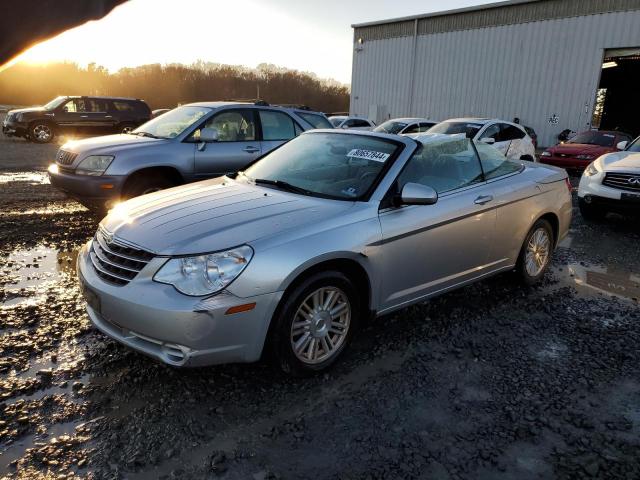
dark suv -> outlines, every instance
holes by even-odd
[[[47,143],[53,140],[56,134],[65,132],[94,133],[98,134],[115,132],[128,133],[151,118],[151,112],[147,104],[139,99],[111,97],[76,96],[60,96],[41,107],[36,107],[12,110],[8,112],[1,129],[5,135],[23,137],[38,143]]]

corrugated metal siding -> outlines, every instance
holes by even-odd
[[[377,121],[400,116],[424,116],[439,120],[461,116],[484,116],[511,119],[516,116],[538,132],[540,146],[554,145],[558,133],[564,129],[583,130],[589,127],[605,48],[640,47],[640,10],[558,19],[529,23],[417,36],[415,59],[415,74],[412,105],[407,105],[411,96],[408,74],[412,57],[413,36],[366,42],[361,52],[354,52],[351,112],[367,115],[371,105],[379,105]],[[560,118],[558,124],[550,124],[548,120],[554,115]]]
[[[517,24],[606,13],[627,11],[640,9],[640,0],[538,0],[533,2],[510,5],[506,5],[464,12],[431,16],[418,19],[418,34],[421,35]],[[366,41],[413,35],[413,20],[405,20],[360,27],[357,27],[354,32],[355,38],[361,38]]]

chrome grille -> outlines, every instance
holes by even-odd
[[[635,174],[627,173],[617,173],[607,172],[603,181],[603,185],[618,189],[631,191],[640,192],[640,173]]]
[[[56,162],[61,165],[71,165],[76,158],[78,154],[77,153],[69,152],[61,149],[57,152],[56,157]]]
[[[90,254],[90,258],[97,275],[104,280],[113,284],[120,286],[128,284],[144,267],[153,258],[153,254],[145,251],[127,246],[115,240],[111,239],[111,241],[101,228],[96,234],[92,243]]]

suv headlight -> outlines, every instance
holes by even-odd
[[[181,293],[192,296],[200,296],[212,294],[220,291],[227,287],[233,280],[239,276],[249,263],[253,255],[253,249],[245,245],[227,251],[209,254],[171,259],[164,264],[154,276],[154,280],[158,282],[172,285]]]
[[[114,156],[93,155],[95,156],[89,156],[81,161],[76,169],[76,174],[83,175],[99,176],[103,174],[114,159]]]
[[[595,166],[593,161],[586,168],[584,172],[584,175],[587,176],[593,176],[599,173],[599,172]]]

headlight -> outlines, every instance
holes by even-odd
[[[586,168],[584,172],[584,175],[589,176],[593,176],[599,173],[599,172],[592,161]]]
[[[583,155],[577,155],[576,157],[577,159],[586,160],[593,160],[594,157],[591,155],[585,154],[581,154]]]
[[[80,162],[76,169],[76,173],[80,175],[84,175],[99,176],[103,174],[113,160],[115,156],[105,156],[98,155],[94,156],[89,156]]]
[[[551,156],[551,153],[548,151],[543,151],[540,155],[544,157]]]
[[[212,294],[224,289],[246,268],[253,255],[253,249],[246,245],[230,250],[211,254],[171,259],[163,265],[155,275],[154,280],[160,283],[170,284],[183,294],[197,296]]]

